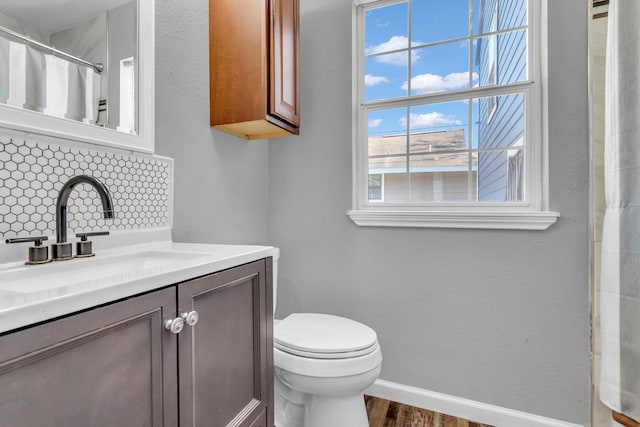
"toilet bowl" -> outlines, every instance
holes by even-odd
[[[275,402],[275,424],[279,427],[368,427],[368,423],[363,394],[364,390],[374,382],[380,373],[382,357],[375,332],[363,324],[342,317],[311,313],[294,313],[278,323],[274,328]]]
[[[382,356],[375,331],[363,324],[343,317],[316,313],[294,313],[280,321],[275,320],[274,337],[275,426],[283,427],[369,427],[363,393],[378,377],[381,368]],[[277,255],[274,259],[274,311],[277,285]]]

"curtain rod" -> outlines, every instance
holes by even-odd
[[[34,40],[26,36],[4,27],[0,26],[0,31],[4,32],[27,42],[27,44],[32,44],[50,51],[53,53],[92,68],[98,73],[101,73],[104,69],[104,65],[101,63],[93,63],[59,50],[55,48]]]

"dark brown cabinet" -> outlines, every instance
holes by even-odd
[[[177,424],[177,337],[163,329],[163,318],[175,312],[175,289],[166,289],[51,322],[0,337],[0,424],[8,426],[34,427],[47,426],[168,426]]]
[[[210,104],[211,126],[226,132],[248,139],[268,138],[298,134],[300,125],[299,74],[299,0],[209,0],[210,50]]]
[[[2,425],[27,427],[36,426],[188,426],[205,425],[214,427],[227,425],[273,427],[273,393],[271,259],[265,259],[241,266],[36,326],[0,336],[0,418]],[[199,321],[176,334],[165,329],[165,323],[183,312],[198,311]]]
[[[249,426],[255,420],[268,418],[273,420],[273,371],[271,283],[266,282],[265,261],[246,265],[178,285],[178,304],[180,313],[195,311],[200,314],[198,322],[193,328],[187,328],[179,334],[180,358],[179,362],[180,426]],[[273,426],[273,421],[263,425],[260,420],[256,426]],[[271,270],[270,264],[266,269]]]

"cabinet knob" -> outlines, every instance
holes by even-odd
[[[193,326],[198,322],[199,318],[198,312],[194,310],[194,311],[189,312],[185,312],[181,314],[181,317],[187,325],[192,326]]]
[[[183,330],[184,326],[184,321],[181,317],[177,317],[177,318],[166,320],[164,326],[167,330],[174,334],[178,334],[179,333]]]

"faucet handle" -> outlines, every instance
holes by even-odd
[[[47,236],[32,236],[30,237],[19,237],[6,239],[5,243],[9,244],[16,243],[31,242],[35,242],[35,246],[41,246],[43,241],[49,240]]]
[[[86,242],[87,241],[87,237],[96,236],[104,236],[109,235],[109,231],[101,231],[97,232],[94,232],[78,233],[77,232],[75,236],[80,238],[82,242]]]
[[[90,257],[95,255],[92,251],[92,242],[88,240],[88,237],[95,236],[104,236],[109,235],[109,231],[101,231],[97,232],[76,233],[75,236],[80,238],[80,241],[76,242],[76,257]]]
[[[34,246],[29,247],[28,260],[24,263],[28,265],[42,264],[47,263],[51,261],[48,256],[48,246],[42,246],[42,242],[48,240],[48,236],[34,236],[32,237],[21,237],[6,239],[7,244],[30,242],[34,242]]]

